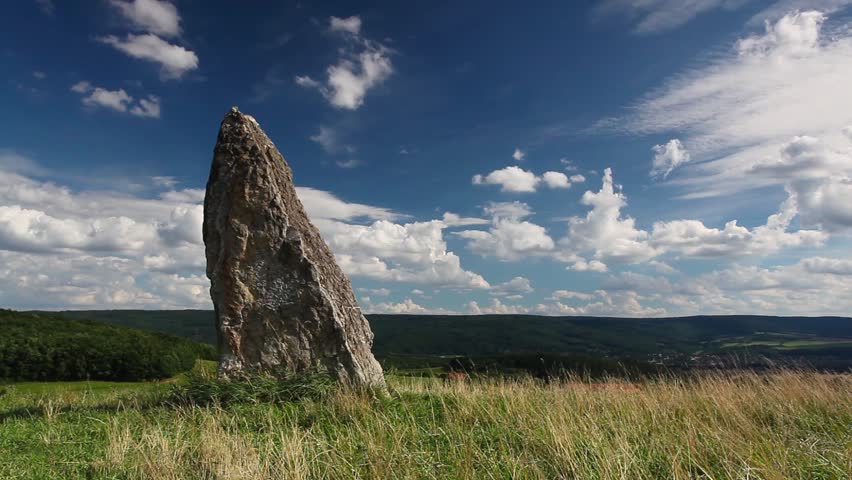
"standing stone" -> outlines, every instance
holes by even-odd
[[[222,120],[206,190],[203,231],[212,298],[216,313],[220,357],[219,370],[221,376],[235,376],[246,371],[274,372],[284,370],[296,372],[325,369],[349,386],[385,386],[382,368],[371,353],[373,334],[357,303],[349,280],[336,263],[332,253],[308,218],[297,196],[289,165],[253,117],[240,113],[235,106]]]

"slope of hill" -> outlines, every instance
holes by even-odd
[[[216,353],[211,346],[171,335],[87,320],[73,320],[52,314],[0,310],[0,379],[29,380],[102,380],[133,381],[166,378],[191,369],[197,358],[212,358]]]
[[[566,354],[627,359],[670,365],[708,365],[724,356],[749,354],[778,359],[796,359],[823,368],[852,368],[852,318],[836,317],[701,316],[652,319],[593,317],[550,317],[523,315],[442,316],[438,315],[368,315],[375,337],[374,351],[378,357],[405,356],[489,356],[525,353]],[[216,343],[213,312],[200,310],[160,311],[119,310],[115,311],[83,311],[61,312],[69,318],[86,318],[178,335],[212,344]]]

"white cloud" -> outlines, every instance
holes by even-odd
[[[706,57],[703,62],[674,76],[630,107],[628,115],[611,123],[617,127],[636,134],[656,134],[676,132],[689,151],[694,166],[673,184],[685,190],[686,198],[710,197],[772,185],[786,185],[790,179],[774,175],[759,175],[751,169],[773,157],[794,137],[807,136],[818,138],[830,149],[839,150],[849,147],[841,130],[852,123],[852,90],[846,87],[852,82],[852,31],[844,26],[831,24],[820,11],[789,12],[774,23],[767,24],[763,33],[744,37],[725,53]]]
[[[793,139],[781,147],[778,157],[768,159],[751,167],[747,174],[764,178],[775,178],[786,182],[786,189],[791,203],[796,209],[803,225],[816,227],[829,232],[837,232],[852,228],[852,151],[847,144],[846,148],[835,150],[817,138],[802,136]]]
[[[297,193],[311,219],[342,220],[346,221],[360,219],[383,220],[395,220],[404,216],[386,208],[347,202],[342,200],[330,192],[309,187],[296,187]]]
[[[153,176],[149,178],[154,185],[159,187],[174,188],[179,182],[175,177],[171,176]]]
[[[571,299],[576,299],[586,301],[590,301],[596,297],[591,294],[580,292],[568,290],[554,290],[548,300],[560,300],[564,298]]]
[[[597,290],[594,295],[580,294],[583,296],[569,296],[565,298],[575,298],[587,302],[581,305],[568,305],[557,300],[547,304],[539,304],[531,309],[531,313],[547,315],[575,315],[598,316],[643,317],[658,317],[668,315],[667,309],[660,307],[652,307],[644,305],[640,302],[649,299],[631,290],[624,290],[612,292],[605,290]]]
[[[167,37],[173,37],[180,34],[180,17],[176,7],[168,1],[160,0],[134,0],[130,1],[118,0],[109,0],[110,4],[126,19],[132,23],[134,27],[148,32]]]
[[[484,306],[480,306],[477,301],[472,301],[468,302],[467,307],[468,312],[473,315],[494,314],[525,314],[529,313],[528,307],[515,305],[506,305],[496,298],[492,298],[488,304]]]
[[[85,95],[81,100],[85,106],[96,108],[104,108],[123,113],[128,113],[132,115],[147,118],[160,118],[160,101],[158,97],[149,94],[147,98],[138,99],[138,102],[134,102],[134,98],[127,93],[124,89],[110,90],[99,87],[93,87],[88,81],[82,81],[75,84],[71,87],[71,91]]]
[[[790,13],[795,11],[814,10],[822,12],[826,14],[831,14],[844,8],[852,3],[852,0],[777,0],[771,5],[752,16],[748,23],[749,26],[763,26],[767,20],[773,22]]]
[[[144,198],[108,191],[75,191],[53,183],[35,180],[5,169],[0,171],[0,257],[12,260],[0,262],[0,299],[6,305],[21,308],[117,307],[160,308],[209,308],[208,286],[203,274],[205,260],[201,234],[203,189],[174,190],[176,183],[170,176],[147,183],[171,189],[160,193],[159,198]],[[469,289],[487,289],[491,286],[480,275],[463,269],[459,257],[448,250],[442,234],[445,224],[440,220],[399,225],[389,221],[401,217],[388,209],[343,201],[328,192],[299,186],[297,192],[313,222],[318,226],[348,274],[389,281],[428,284],[446,288]],[[25,277],[30,283],[42,280],[51,299],[41,299],[35,293],[21,294],[22,287],[6,288],[2,285]],[[354,225],[346,222],[357,219],[375,220],[370,226]],[[39,280],[45,271],[50,278]],[[101,268],[106,271],[100,276],[96,272]]]
[[[79,81],[73,85],[70,89],[71,91],[82,94],[91,91],[93,87],[88,81]]]
[[[556,189],[557,188],[561,188],[565,189],[570,188],[571,184],[569,177],[563,173],[559,172],[551,171],[547,171],[542,176],[542,181],[550,188]]]
[[[46,78],[47,78],[47,74],[42,71],[36,70],[32,72],[33,77],[38,80],[42,80]]]
[[[842,275],[852,275],[852,259],[842,259],[818,257],[809,257],[801,260],[798,264],[805,270],[810,273]]]
[[[365,313],[376,314],[398,314],[439,315],[453,315],[457,312],[442,308],[431,308],[422,306],[416,303],[411,298],[407,298],[402,302],[398,303],[388,302],[373,304],[368,301],[365,304],[364,309]]]
[[[355,110],[362,106],[367,92],[385,81],[394,72],[390,56],[391,50],[380,43],[369,40],[360,36],[361,21],[357,16],[346,19],[331,17],[331,30],[347,32],[347,48],[341,49],[341,56],[336,64],[328,66],[326,70],[327,78],[324,84],[307,76],[295,76],[296,84],[306,88],[318,89],[331,105],[337,108]]]
[[[297,85],[307,88],[318,88],[322,85],[320,83],[307,76],[298,76],[293,77]]]
[[[586,179],[583,175],[579,174],[575,174],[570,176],[569,180],[573,183],[582,183],[586,181]]]
[[[791,221],[796,214],[796,205],[792,197],[782,205],[780,212],[769,216],[766,224],[751,229],[738,225],[736,220],[728,221],[723,229],[709,228],[698,220],[678,220],[667,222],[658,222],[654,224],[651,236],[651,244],[658,248],[691,257],[737,256],[748,255],[766,255],[788,247],[809,246],[820,246],[828,236],[821,231],[809,230],[787,231]]]
[[[607,265],[602,262],[598,260],[593,260],[587,261],[583,259],[578,259],[568,268],[575,271],[586,272],[606,272],[608,269]]]
[[[444,212],[442,219],[443,223],[448,227],[470,226],[475,225],[482,225],[489,224],[490,220],[470,217],[462,217],[457,214],[450,212]]]
[[[386,288],[358,288],[358,291],[363,292],[370,293],[371,295],[382,296],[386,296],[390,295],[391,291]]]
[[[526,155],[527,154],[518,148],[516,148],[513,153],[512,157],[517,161],[522,161],[525,157]]]
[[[731,10],[739,7],[749,0],[694,0],[686,2],[682,0],[603,0],[594,8],[594,14],[599,17],[617,15],[625,16],[635,22],[634,32],[641,34],[654,34],[674,29],[681,26],[701,14],[718,9]]]
[[[347,159],[349,160],[336,161],[335,163],[339,168],[349,169],[354,168],[361,165],[363,163],[359,160],[355,159]]]
[[[737,50],[740,56],[751,57],[771,57],[777,60],[782,61],[791,57],[808,56],[816,52],[819,46],[820,29],[826,18],[822,12],[812,10],[801,12],[796,12],[783,16],[774,24],[767,21],[765,25],[766,29],[764,35],[755,35],[741,39],[737,43]]]
[[[690,155],[679,139],[672,139],[663,145],[657,145],[652,148],[654,155],[652,165],[651,176],[666,178],[674,170],[684,163],[690,161]]]
[[[369,225],[357,225],[322,219],[313,219],[331,248],[344,271],[350,275],[390,281],[438,285],[456,288],[473,289],[486,289],[491,286],[481,275],[462,269],[459,257],[448,249],[442,233],[446,226],[441,220],[396,224],[386,220],[378,220]]]
[[[572,254],[589,251],[593,251],[595,260],[600,262],[633,263],[650,260],[659,253],[647,243],[648,233],[636,228],[634,218],[622,217],[621,209],[626,206],[626,196],[614,185],[611,168],[604,171],[601,190],[597,192],[586,191],[581,199],[581,203],[592,208],[584,218],[574,217],[570,219],[568,235],[559,242],[563,250]],[[579,270],[586,269],[600,271],[603,267],[598,264],[591,265],[579,261],[574,268]]]
[[[678,314],[741,314],[745,312],[780,315],[835,315],[846,316],[852,306],[852,259],[841,258],[807,257],[793,264],[767,267],[736,265],[693,277],[677,278],[671,281],[628,272],[612,277],[605,286],[610,290],[647,292],[648,297],[666,305],[665,309]]]
[[[160,118],[160,101],[158,97],[153,95],[150,95],[146,98],[139,99],[138,104],[131,108],[129,113],[136,116],[152,118]]]
[[[664,262],[656,260],[648,261],[648,265],[650,266],[659,273],[666,274],[673,274],[679,272],[675,268],[668,264]]]
[[[528,205],[518,202],[510,203],[493,203],[486,206],[485,213],[492,216],[491,226],[488,231],[476,230],[464,230],[453,234],[468,241],[465,248],[484,257],[495,257],[502,260],[517,260],[525,257],[546,255],[554,249],[554,243],[544,227],[522,220],[532,213]]]
[[[352,16],[347,18],[341,18],[333,16],[330,19],[330,30],[337,32],[347,32],[357,36],[358,34],[359,36],[362,23],[360,17],[356,16]]]
[[[197,55],[192,51],[181,46],[172,44],[153,34],[127,34],[125,38],[121,39],[113,35],[96,38],[100,42],[110,45],[131,57],[156,63],[161,66],[161,78],[166,79],[180,79],[188,72],[198,68],[199,60]]]
[[[493,171],[485,176],[479,175],[475,175],[472,180],[473,184],[478,185],[485,184],[500,185],[502,191],[507,192],[522,193],[535,192],[538,185],[541,179],[531,172],[522,169],[516,166],[508,166],[502,169]]]
[[[122,89],[112,91],[97,87],[87,96],[82,99],[83,105],[101,107],[111,109],[120,112],[126,112],[130,103],[134,99]]]
[[[505,296],[513,294],[530,293],[534,291],[530,280],[521,276],[516,276],[510,280],[496,285],[492,287],[491,294]]]
[[[342,60],[336,65],[330,66],[328,70],[327,88],[323,88],[322,92],[333,106],[346,109],[355,110],[361,106],[368,90],[380,84],[389,77],[393,70],[387,50],[383,47],[378,46],[373,49],[369,49],[359,54],[355,62],[346,59]]]
[[[522,193],[528,193],[535,192],[541,183],[552,189],[565,189],[570,188],[572,181],[582,182],[586,179],[581,175],[575,175],[569,178],[565,173],[551,171],[545,172],[542,176],[538,176],[517,166],[512,165],[501,169],[493,171],[486,175],[477,174],[472,177],[472,185],[500,185],[503,192]]]

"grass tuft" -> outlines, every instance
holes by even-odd
[[[257,373],[244,375],[236,379],[221,378],[202,371],[193,371],[186,375],[185,382],[174,384],[164,398],[166,403],[178,406],[198,406],[271,403],[275,404],[305,400],[320,400],[329,396],[339,385],[325,372],[311,372],[295,374],[289,372],[281,375],[272,375]]]

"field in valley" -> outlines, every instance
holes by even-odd
[[[729,372],[683,377],[654,377],[635,382],[613,379],[588,383],[577,378],[548,383],[532,379],[472,379],[449,383],[436,378],[389,377],[389,395],[375,396],[332,389],[321,396],[274,403],[249,399],[224,405],[171,404],[165,401],[174,383],[108,383],[102,382],[22,383],[0,386],[0,478],[184,479],[419,478],[646,479],[672,478],[741,479],[849,479],[852,471],[852,375],[787,370],[765,373]]]

